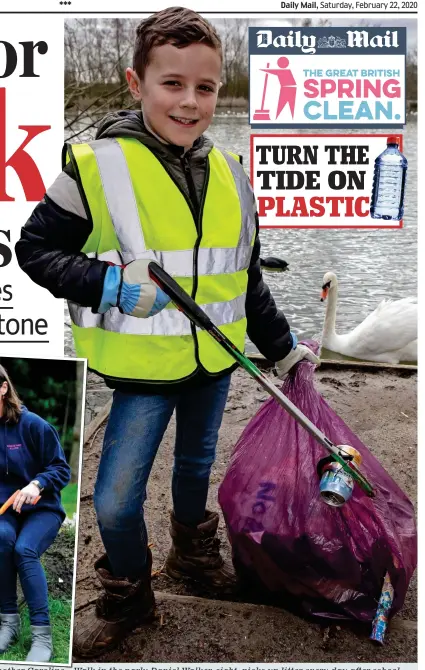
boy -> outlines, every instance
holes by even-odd
[[[276,364],[282,376],[301,358],[318,361],[306,346],[297,345],[283,314],[278,311],[260,272],[258,227],[252,191],[241,164],[233,157],[216,149],[203,134],[213,118],[219,88],[222,56],[220,40],[212,26],[192,10],[176,7],[158,12],[138,25],[133,66],[126,73],[132,97],[143,105],[140,112],[124,111],[111,114],[101,123],[95,143],[67,147],[69,162],[23,229],[16,251],[20,265],[35,281],[69,302],[77,351],[114,391],[114,399],[104,441],[94,498],[97,517],[106,553],[94,565],[105,592],[83,624],[79,624],[73,644],[79,656],[92,657],[116,645],[129,630],[153,617],[154,601],[150,580],[151,560],[143,514],[146,486],[155,455],[174,408],[177,421],[175,456],[172,481],[173,511],[171,518],[172,548],[166,562],[166,572],[174,578],[189,577],[222,589],[233,585],[235,577],[220,555],[217,535],[218,515],[206,510],[208,483],[234,362],[206,333],[196,330],[150,279],[146,268],[150,259],[157,259],[237,346],[243,349],[246,331],[259,350]]]

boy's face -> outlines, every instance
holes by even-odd
[[[170,44],[155,47],[151,52],[149,65],[146,67],[143,81],[139,80],[137,74],[131,69],[127,69],[127,78],[133,97],[142,102],[144,118],[155,133],[172,144],[188,148],[210,125],[215,109],[220,82],[221,59],[217,51],[208,46],[196,43],[183,48],[177,48]]]

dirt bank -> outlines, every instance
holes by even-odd
[[[379,651],[368,642],[365,632],[333,628],[331,633],[341,637],[336,644],[323,642],[321,628],[289,614],[246,605],[214,602],[217,595],[200,591],[185,583],[176,583],[160,573],[154,580],[155,590],[183,596],[206,596],[211,599],[200,603],[184,600],[160,600],[159,611],[164,616],[147,631],[135,632],[117,655],[108,654],[101,660],[144,661],[288,661],[306,662],[359,661],[416,661],[415,624],[408,624],[409,633],[394,626],[388,635],[387,644]],[[396,373],[380,370],[369,372],[322,368],[316,372],[317,387],[326,399],[383,464],[389,473],[416,504],[416,377],[409,372]],[[101,449],[104,425],[85,446],[83,473],[78,562],[76,607],[80,611],[94,601],[98,587],[93,572],[93,561],[102,551],[91,499]],[[224,475],[229,456],[244,427],[267,397],[264,391],[240,369],[233,376],[231,389],[220,433],[217,460],[212,473],[209,501],[210,509],[218,510],[217,489]],[[167,431],[156,460],[149,483],[146,516],[150,539],[153,544],[154,569],[161,570],[169,547],[168,516],[171,505],[170,477],[175,425],[173,419]],[[403,609],[396,619],[416,621],[416,583],[413,579]],[[230,558],[230,550],[223,523],[219,534],[226,555]],[[264,623],[267,639],[258,630],[260,619]],[[310,645],[311,635],[318,644]]]
[[[61,599],[71,599],[74,569],[75,533],[74,529],[62,528],[53,544],[42,557],[42,562],[45,569],[48,582],[49,594],[51,597]]]

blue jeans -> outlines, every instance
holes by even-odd
[[[141,572],[146,561],[147,545],[147,534],[143,513],[143,505],[146,499],[146,486],[157,451],[172,414],[176,409],[176,436],[172,482],[172,493],[175,518],[184,525],[195,526],[204,520],[211,466],[215,459],[216,444],[229,389],[230,374],[223,378],[213,381],[208,385],[173,395],[131,394],[115,391],[110,415],[105,435],[94,496],[94,501],[100,532],[114,576],[136,578]]]
[[[6,614],[18,612],[17,597],[17,574],[19,574],[22,589],[28,606],[31,625],[41,626],[49,625],[48,598],[47,584],[45,574],[40,562],[40,557],[54,541],[59,531],[62,522],[58,515],[48,510],[33,511],[19,515],[9,509],[0,519],[0,612]]]

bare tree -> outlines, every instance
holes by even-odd
[[[219,33],[222,41],[223,49],[223,88],[222,95],[233,97],[247,97],[248,87],[248,28],[250,23],[248,19],[243,19],[236,21],[233,19],[224,19],[217,27]]]

